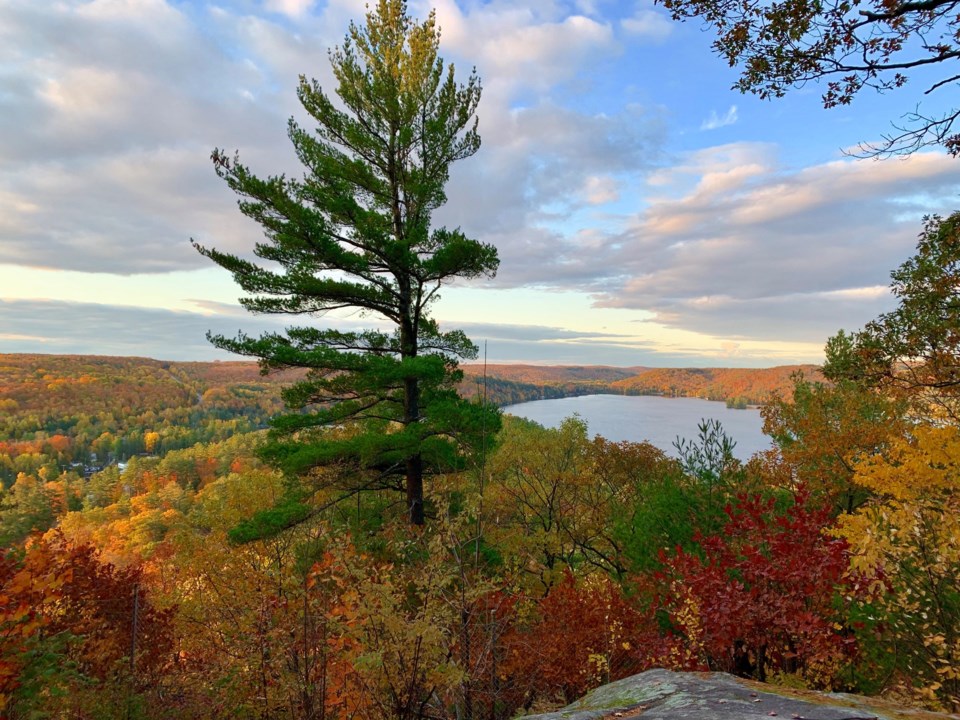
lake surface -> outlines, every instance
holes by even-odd
[[[739,410],[727,408],[724,403],[691,398],[668,398],[652,396],[587,395],[578,397],[535,401],[503,407],[505,413],[529,419],[547,427],[558,427],[564,419],[576,414],[586,422],[591,435],[600,435],[611,441],[647,441],[671,455],[677,455],[673,444],[677,437],[693,440],[698,436],[698,424],[704,419],[715,419],[721,423],[727,435],[737,442],[733,455],[744,461],[758,451],[771,447],[770,438],[762,434],[762,420],[758,409]]]

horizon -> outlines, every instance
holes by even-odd
[[[538,367],[563,369],[574,368],[606,368],[620,370],[637,370],[641,371],[670,369],[685,370],[769,370],[786,367],[821,367],[815,363],[785,363],[769,366],[708,366],[698,365],[674,366],[587,364],[582,363],[562,364],[546,362],[504,362],[462,361],[458,363],[461,369],[468,368]],[[254,359],[247,359],[231,356],[209,360],[189,359],[175,359],[142,355],[109,355],[93,353],[8,352],[1,351],[0,357],[14,356],[27,357],[86,358],[136,360],[165,363],[244,364],[255,365],[259,362]]]
[[[892,306],[888,274],[912,254],[923,216],[957,209],[960,163],[939,149],[881,161],[853,159],[844,150],[879,138],[902,113],[920,101],[932,70],[920,70],[897,93],[858,96],[850,105],[824,111],[817,86],[768,102],[730,90],[738,72],[715,55],[698,22],[676,23],[659,7],[647,1],[563,0],[527,4],[442,0],[410,3],[411,14],[420,18],[436,6],[442,57],[462,70],[475,66],[485,88],[478,112],[482,150],[452,167],[447,204],[436,213],[434,225],[460,226],[471,237],[497,245],[502,260],[498,278],[446,287],[433,313],[444,329],[461,328],[495,363],[563,366],[760,368],[822,362],[824,342],[839,330],[855,330]],[[281,332],[289,318],[250,315],[236,302],[240,292],[229,275],[194,251],[189,241],[248,256],[261,231],[236,209],[236,198],[212,170],[211,148],[235,149],[257,174],[301,174],[284,130],[290,116],[311,128],[294,95],[300,73],[334,90],[326,49],[342,43],[349,20],[363,21],[364,0],[229,0],[219,4],[166,1],[72,0],[54,5],[14,0],[0,7],[1,65],[7,79],[0,134],[0,353],[142,357],[201,362],[236,359],[208,345],[204,334]],[[381,326],[374,319],[343,312],[314,321],[347,331]],[[923,99],[925,112],[936,114],[936,100]]]

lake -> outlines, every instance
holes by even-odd
[[[751,408],[743,410],[730,409],[723,403],[691,398],[667,398],[656,396],[628,396],[599,394],[528,402],[505,407],[503,412],[532,420],[547,427],[557,427],[566,418],[576,414],[586,422],[591,435],[600,435],[611,441],[647,441],[672,455],[677,455],[673,443],[678,436],[692,440],[698,436],[698,425],[702,419],[715,419],[721,423],[727,435],[737,442],[733,455],[744,461],[757,451],[766,450],[771,446],[770,438],[762,434],[762,419],[758,410]]]

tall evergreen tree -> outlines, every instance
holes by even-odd
[[[458,468],[483,431],[497,430],[497,412],[465,401],[456,394],[457,358],[476,358],[477,349],[460,330],[443,333],[427,312],[443,284],[453,279],[493,276],[499,264],[496,247],[467,238],[459,229],[431,228],[431,214],[444,203],[450,163],[472,156],[480,146],[475,113],[482,90],[475,70],[463,85],[438,55],[439,33],[433,13],[422,23],[409,18],[405,0],[379,0],[361,28],[352,22],[343,45],[329,52],[341,105],[336,104],[317,83],[301,77],[297,96],[318,127],[311,133],[290,119],[288,133],[306,173],[302,179],[256,176],[236,158],[215,149],[212,158],[217,172],[239,196],[240,211],[262,225],[266,240],[255,244],[255,256],[279,265],[279,270],[196,244],[198,251],[229,271],[247,294],[240,302],[253,313],[322,315],[348,307],[379,320],[379,328],[353,333],[309,326],[289,327],[285,334],[209,338],[217,347],[259,359],[264,371],[306,367],[306,377],[285,391],[285,400],[296,412],[278,418],[264,455],[292,477],[303,478],[320,467],[347,491],[391,487],[404,490],[411,523],[424,524],[424,477]],[[265,522],[277,528],[294,523],[310,511],[298,500],[289,502]]]

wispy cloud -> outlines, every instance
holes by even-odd
[[[31,352],[39,342],[46,352],[133,356],[145,356],[169,360],[207,360],[237,357],[217,349],[206,340],[207,332],[232,337],[242,333],[254,336],[272,332],[282,332],[288,325],[310,323],[309,318],[301,318],[299,323],[283,316],[261,316],[225,314],[215,315],[132,306],[50,300],[0,300],[0,317],[4,317],[4,331],[0,336],[0,352]],[[370,325],[344,319],[328,318],[324,322],[341,330],[348,331]]]
[[[572,289],[591,294],[598,306],[649,311],[665,326],[734,340],[821,342],[842,327],[854,329],[890,307],[889,272],[912,253],[920,226],[913,216],[941,210],[933,202],[960,189],[960,165],[941,153],[919,153],[898,162],[876,164],[846,159],[794,170],[780,168],[774,146],[736,142],[679,156],[671,168],[655,174],[646,198],[648,205],[622,231],[594,232],[586,243],[577,236],[545,231],[525,234],[522,243],[504,241],[505,270],[496,281],[503,285]]]
[[[640,9],[632,17],[621,19],[621,26],[624,31],[631,35],[655,41],[662,41],[672,33],[674,26],[673,22],[665,14],[652,9]]]
[[[134,356],[170,360],[209,360],[238,358],[213,347],[205,338],[207,331],[232,337],[241,332],[254,336],[267,332],[279,332],[290,323],[290,317],[215,315],[92,303],[32,300],[0,300],[0,317],[4,317],[4,328],[0,335],[0,353],[40,352]],[[661,353],[654,343],[612,333],[572,331],[557,327],[487,323],[456,323],[474,339],[481,342],[488,340],[490,362],[549,362],[553,364],[588,364],[597,362],[598,353],[610,364],[666,364],[690,360],[681,354]],[[369,323],[327,317],[323,322],[343,330],[355,330]]]
[[[615,178],[608,176],[603,176],[591,175],[585,179],[581,193],[584,199],[589,205],[600,205],[615,202],[619,199],[620,195],[618,184]]]
[[[738,111],[736,105],[731,105],[725,114],[721,116],[713,109],[708,116],[701,124],[700,129],[704,131],[708,131],[735,124],[738,120]]]

